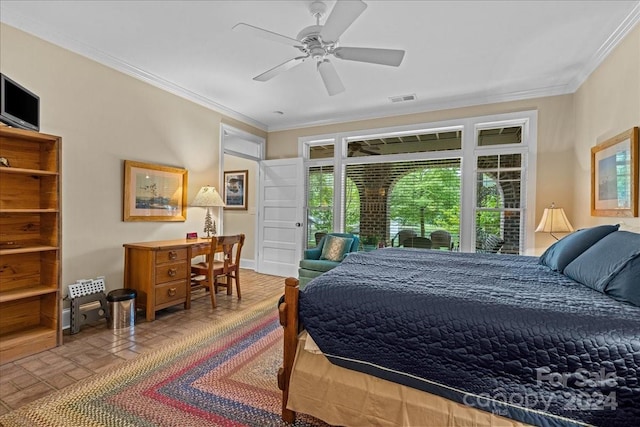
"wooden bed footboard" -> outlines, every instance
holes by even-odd
[[[283,364],[278,373],[278,388],[283,391],[282,402],[282,419],[290,423],[295,422],[296,413],[286,408],[288,399],[290,378],[298,344],[298,339],[299,327],[298,316],[299,280],[292,277],[285,278],[285,290],[284,301],[278,306],[279,314],[279,322],[284,327],[283,352]]]

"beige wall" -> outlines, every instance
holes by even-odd
[[[635,126],[640,126],[640,24],[634,29],[591,75],[575,94],[576,142],[572,155],[571,162],[574,166],[575,191],[573,197],[575,221],[580,226],[603,224],[622,223],[622,228],[640,232],[640,218],[591,217],[590,210],[590,148],[618,134]]]
[[[531,110],[538,110],[538,159],[537,168],[536,221],[540,220],[544,208],[553,202],[564,207],[570,219],[573,211],[573,172],[571,167],[565,167],[572,162],[575,140],[574,131],[573,94],[529,100],[436,111],[372,120],[361,121],[269,133],[267,147],[267,159],[297,157],[298,137],[366,129],[388,127],[433,122],[461,118]],[[547,234],[536,234],[535,248],[536,253],[540,253],[554,241]]]
[[[0,23],[0,71],[39,95],[41,102],[41,132],[62,136],[62,185],[63,197],[62,258],[63,286],[81,279],[105,275],[108,289],[123,287],[123,243],[183,237],[187,231],[201,232],[203,221],[201,208],[187,208],[187,222],[122,222],[123,160],[133,160],[185,168],[188,172],[188,202],[202,185],[209,184],[219,187],[219,145],[220,123],[224,122],[263,137],[266,133],[99,64],[8,26]]]
[[[224,157],[224,170],[229,171],[248,170],[248,183],[245,193],[247,197],[247,210],[225,210],[223,219],[224,223],[224,234],[232,234],[245,233],[245,241],[242,252],[242,259],[246,261],[242,264],[247,267],[255,268],[256,230],[256,208],[258,188],[257,187],[258,183],[257,179],[258,175],[258,163],[255,161],[225,154]]]

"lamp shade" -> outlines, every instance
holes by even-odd
[[[203,186],[199,191],[196,196],[192,201],[191,206],[206,207],[221,207],[226,206],[219,194],[214,187],[210,186]]]
[[[564,233],[573,232],[574,230],[562,208],[556,207],[553,203],[549,208],[545,208],[543,214],[542,218],[535,232],[558,233]]]

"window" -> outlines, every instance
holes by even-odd
[[[444,159],[438,160],[408,161],[346,165],[347,189],[344,193],[355,192],[359,197],[350,197],[351,201],[345,204],[344,217],[359,218],[357,230],[364,241],[383,242],[387,245],[399,246],[398,233],[402,230],[411,230],[417,236],[429,238],[431,232],[440,229],[446,230],[457,240],[460,227],[461,164],[460,159]]]
[[[451,236],[455,247],[462,251],[484,250],[486,242],[501,241],[499,253],[519,254],[532,253],[535,212],[527,207],[535,202],[535,159],[537,112],[530,111],[491,116],[470,118],[372,131],[346,132],[328,136],[300,138],[300,152],[304,154],[308,177],[307,206],[310,218],[307,236],[308,245],[314,244],[313,234],[322,229],[359,233],[361,238],[373,239],[397,246],[397,236],[401,230],[428,238],[433,230],[446,230]],[[317,174],[326,175],[321,180]]]
[[[322,159],[332,159],[334,156],[334,146],[333,142],[329,143],[320,143],[309,147],[309,154],[308,158],[313,160]]]
[[[398,154],[417,153],[437,151],[457,150],[461,148],[462,142],[460,130],[446,130],[442,131],[435,131],[420,133],[364,138],[347,139],[347,157],[355,157]]]
[[[325,233],[333,231],[333,209],[334,187],[334,168],[331,164],[330,166],[323,166],[309,167],[307,175],[307,247],[314,247],[322,234],[317,233]]]
[[[479,156],[477,160],[476,211],[476,249],[485,252],[495,252],[495,246],[487,248],[485,243],[490,236],[494,236],[501,241],[500,253],[520,254],[521,249],[522,186],[521,154]]]
[[[522,143],[522,126],[511,126],[509,127],[504,127],[488,129],[483,129],[478,132],[478,137],[477,146],[488,146],[508,144],[518,144]]]

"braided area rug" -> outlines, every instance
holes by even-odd
[[[278,389],[276,375],[282,359],[282,330],[277,319],[276,298],[256,305],[250,312],[229,319],[178,341],[163,349],[142,355],[134,360],[125,362],[112,372],[76,384],[0,417],[0,424],[7,427],[16,426],[149,426],[289,426],[280,419],[281,393]],[[325,426],[319,420],[300,414],[294,426]]]

